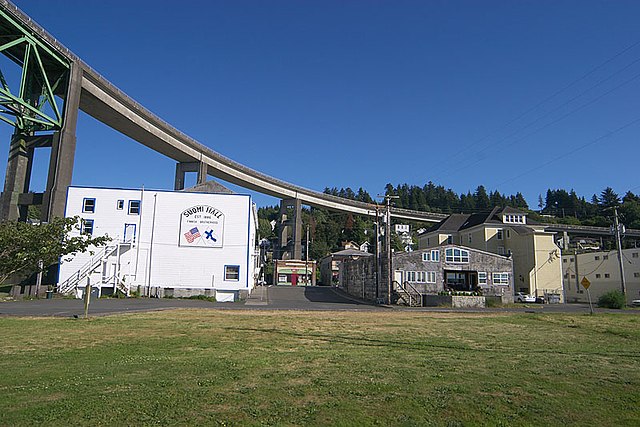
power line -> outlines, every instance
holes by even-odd
[[[474,141],[461,150],[448,158],[450,159],[454,159],[468,150],[472,147],[508,127],[539,107],[588,77],[597,71],[640,44],[640,40],[639,40],[619,52],[593,68],[577,79],[576,79],[528,109],[502,126],[479,139]],[[447,171],[446,169],[436,172],[435,176],[439,176],[440,173]]]
[[[640,73],[634,75],[620,84],[614,87],[576,108],[566,113],[554,120],[545,124],[528,134],[516,139],[505,145],[505,148],[510,147],[517,143],[526,139],[578,112],[595,103],[606,96],[614,92],[624,86],[632,82],[640,77]],[[536,123],[550,114],[555,112],[567,105],[615,75],[634,64],[640,61],[640,57],[622,70],[621,70],[600,81],[588,89],[551,111],[547,113],[513,133],[492,144],[483,147],[480,151],[485,151],[489,148],[494,147],[505,141],[505,140]],[[471,166],[480,162],[482,160],[477,158],[463,164],[463,167]],[[451,173],[453,169],[448,172]]]
[[[640,122],[640,117],[616,129],[605,134],[570,151],[544,163],[536,167],[522,173],[498,184],[500,186],[518,179],[530,173],[540,169],[549,165],[559,160],[569,156],[587,147],[595,144],[603,140],[612,136],[617,133],[634,125]]]

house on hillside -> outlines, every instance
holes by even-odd
[[[563,297],[563,290],[560,248],[554,243],[554,234],[545,231],[544,226],[528,218],[527,213],[511,207],[493,209],[490,213],[464,214],[453,214],[432,228],[419,236],[419,249],[426,249],[455,244],[500,255],[511,256],[513,260],[514,292],[523,292],[537,296],[553,295]]]

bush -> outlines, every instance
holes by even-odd
[[[626,303],[624,294],[618,290],[612,290],[602,295],[598,300],[598,306],[606,308],[616,309],[620,309],[624,307]]]

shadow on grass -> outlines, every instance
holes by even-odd
[[[565,355],[574,356],[578,355],[585,356],[624,357],[634,359],[640,359],[640,353],[636,352],[609,352],[565,351],[557,349],[525,348],[521,346],[517,348],[499,347],[474,347],[462,345],[450,344],[442,344],[431,342],[410,342],[388,339],[384,340],[380,339],[329,334],[315,333],[302,333],[271,328],[224,327],[223,329],[236,333],[241,331],[256,333],[274,334],[303,339],[316,340],[331,343],[337,343],[373,347],[384,347],[399,348],[409,350],[420,350],[431,348],[449,350],[478,352],[485,353],[510,353],[519,354],[525,351],[528,353],[543,354]]]

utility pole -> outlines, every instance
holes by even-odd
[[[391,302],[391,295],[393,279],[392,257],[391,248],[391,214],[390,210],[391,204],[391,199],[399,199],[399,196],[391,195],[385,195],[384,198],[386,202],[385,227],[385,248],[387,260],[388,273],[386,278],[387,284],[387,302],[390,306]]]
[[[308,287],[309,283],[308,261],[309,259],[309,225],[308,223],[306,230],[305,261],[305,274],[307,285]]]
[[[623,260],[622,248],[621,243],[621,231],[623,232],[624,225],[620,224],[618,217],[617,207],[614,207],[614,224],[616,239],[618,255],[620,273],[621,277],[621,289],[622,293],[625,297],[625,304],[626,302],[626,287],[624,271]]]
[[[375,256],[374,260],[375,266],[375,291],[376,305],[379,300],[379,271],[380,241],[380,232],[379,228],[380,224],[379,207],[376,201],[375,214]]]

